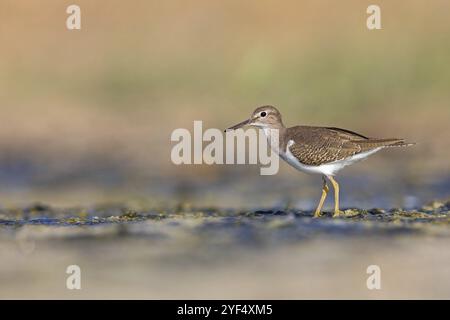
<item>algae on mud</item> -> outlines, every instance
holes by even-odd
[[[128,208],[124,205],[105,205],[89,208],[56,209],[46,205],[38,204],[22,209],[4,209],[0,211],[0,229],[10,231],[0,235],[0,239],[15,238],[25,226],[29,240],[36,236],[40,239],[68,238],[75,239],[77,234],[81,237],[90,236],[101,240],[103,233],[109,237],[114,234],[141,237],[158,235],[154,240],[172,237],[176,239],[178,234],[182,234],[201,243],[224,242],[232,246],[282,246],[286,244],[318,237],[336,237],[347,238],[355,236],[376,236],[381,237],[401,235],[405,233],[424,234],[437,231],[432,226],[447,226],[450,222],[450,200],[444,203],[436,201],[415,210],[403,210],[398,208],[386,210],[376,208],[368,210],[356,209],[346,209],[343,216],[339,218],[331,218],[332,213],[326,212],[319,218],[312,218],[312,212],[292,209],[267,209],[245,210],[210,208],[195,208],[179,206],[175,208],[143,209],[138,210]],[[68,227],[82,227],[78,231]],[[439,232],[448,233],[444,229]]]
[[[450,201],[432,203],[416,210],[347,209],[343,217],[332,220],[330,212],[320,219],[312,219],[312,212],[292,209],[266,209],[244,210],[212,208],[194,208],[182,205],[174,208],[145,209],[113,204],[85,208],[59,209],[40,204],[27,208],[0,209],[0,250],[2,257],[0,268],[1,298],[172,298],[363,298],[450,297],[450,287],[441,279],[450,276],[450,256],[445,249],[450,245]],[[83,276],[83,289],[78,292],[67,291],[64,286],[67,266],[72,264],[80,265]],[[379,264],[383,273],[383,289],[378,292],[369,291],[365,286],[367,265]],[[404,279],[409,284],[399,283],[397,279]]]
[[[138,210],[115,204],[89,208],[54,209],[50,206],[41,204],[35,204],[25,208],[0,209],[0,225],[67,225],[86,225],[106,223],[123,223],[165,219],[226,217],[241,220],[245,218],[251,219],[264,218],[269,221],[275,217],[289,216],[296,218],[312,218],[312,212],[287,208],[285,209],[258,209],[250,210],[246,209],[198,208],[180,205],[174,208],[162,208],[142,209]],[[378,208],[366,209],[349,208],[344,210],[340,220],[366,222],[370,221],[387,222],[399,221],[404,222],[422,222],[445,223],[450,216],[450,200],[446,202],[433,201],[417,209],[407,210],[400,208],[395,208],[388,210]],[[324,212],[318,220],[330,218],[331,212]]]

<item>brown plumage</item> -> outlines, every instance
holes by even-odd
[[[413,143],[407,143],[402,139],[393,138],[387,139],[370,138],[349,130],[331,127],[297,126],[286,128],[283,123],[280,112],[274,106],[263,106],[256,109],[250,118],[230,128],[235,129],[248,125],[263,129],[272,147],[285,161],[298,170],[310,173],[322,174],[323,184],[322,195],[313,217],[320,217],[322,207],[329,190],[326,177],[334,187],[335,201],[334,218],[342,213],[339,209],[339,185],[333,176],[344,167],[362,159],[386,147],[400,147],[413,145]]]
[[[396,146],[409,146],[403,139],[395,139],[397,138],[385,139],[369,138],[355,132],[343,129],[331,127],[294,126],[296,127],[287,128],[283,143],[285,148],[288,141],[293,140],[295,143],[288,148],[294,156],[303,164],[315,166],[331,162],[345,159],[360,153],[370,151],[381,147]]]

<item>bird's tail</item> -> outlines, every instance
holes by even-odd
[[[370,148],[389,147],[406,147],[411,146],[416,144],[414,143],[407,142],[403,139],[398,139],[394,138],[388,139],[380,139],[370,138],[366,140],[361,140],[357,143],[366,148]]]
[[[399,140],[390,144],[386,145],[386,147],[407,147],[412,146],[416,144],[415,142],[406,142],[406,141],[402,139],[397,139]]]

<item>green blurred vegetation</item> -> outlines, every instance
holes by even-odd
[[[56,176],[90,168],[96,173],[98,168],[139,175],[144,173],[174,176],[224,174],[231,168],[220,167],[186,170],[172,165],[169,159],[171,145],[169,139],[172,130],[181,127],[191,128],[193,120],[205,120],[205,127],[226,127],[247,116],[259,104],[274,104],[280,108],[289,126],[301,123],[345,127],[373,136],[399,136],[419,143],[414,149],[377,156],[385,167],[388,159],[408,159],[402,169],[412,173],[449,172],[450,66],[450,24],[448,20],[449,3],[445,1],[378,1],[382,11],[382,30],[369,31],[366,27],[366,11],[369,1],[282,1],[239,1],[213,2],[204,0],[187,3],[180,1],[77,1],[82,11],[82,31],[65,30],[66,7],[69,3],[53,0],[36,2],[5,0],[0,5],[0,115],[3,124],[0,128],[0,168],[16,159],[35,164],[43,175],[50,172]]]

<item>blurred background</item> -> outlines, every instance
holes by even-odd
[[[450,197],[450,2],[445,0],[420,1],[310,0],[186,1],[1,0],[0,7],[0,219],[3,225],[0,231],[0,297],[5,298],[343,298],[449,298],[448,224],[419,233],[418,227],[393,219],[392,224],[325,219],[317,222],[296,213],[314,208],[320,195],[321,177],[298,173],[282,162],[279,175],[261,177],[258,165],[175,166],[170,160],[172,130],[179,128],[193,129],[193,120],[203,120],[203,128],[225,128],[247,118],[257,105],[273,104],[279,108],[288,127],[299,124],[341,127],[375,137],[400,137],[418,144],[411,148],[386,150],[340,172],[342,208],[417,208],[434,199],[444,201]],[[81,292],[67,291],[65,268],[71,264],[81,265],[84,277]],[[379,264],[383,271],[383,291],[368,291],[365,285],[367,265]],[[144,212],[158,218],[133,224],[120,223],[123,208],[147,208]],[[62,216],[77,224],[75,216],[93,220],[107,216],[119,223],[60,227],[59,220],[45,220]],[[66,30],[66,7],[75,3],[81,7],[81,30]],[[380,5],[382,30],[367,30],[367,8],[371,3]],[[430,210],[437,215],[449,209],[450,204],[435,203]],[[41,205],[28,207],[37,201],[58,208],[81,208],[67,213]],[[177,208],[175,216],[159,220],[170,208]],[[293,210],[276,215],[278,208]],[[324,207],[329,211],[333,204],[329,199]],[[198,213],[195,207],[214,209]],[[28,215],[41,220],[29,223]],[[257,214],[259,208],[274,209]],[[251,211],[247,220],[245,208]]]
[[[193,129],[193,120],[204,120],[204,128],[224,128],[244,119],[259,105],[272,104],[279,107],[287,125],[305,124],[344,127],[370,136],[401,137],[418,143],[414,148],[384,151],[365,162],[343,171],[341,180],[347,190],[356,185],[361,196],[343,193],[343,203],[365,206],[415,205],[422,201],[421,192],[449,187],[450,45],[449,3],[445,0],[421,1],[378,1],[382,11],[382,30],[369,31],[366,26],[366,9],[370,1],[344,1],[337,5],[331,1],[237,1],[215,2],[198,0],[194,4],[181,1],[77,1],[82,13],[82,30],[69,31],[65,28],[67,1],[45,0],[37,2],[5,0],[0,5],[0,120],[0,198],[3,204],[10,205],[34,199],[67,205],[133,197],[171,202],[175,199],[201,204],[226,206],[230,199],[223,199],[224,192],[241,205],[273,205],[279,201],[292,201],[300,207],[311,208],[320,194],[320,178],[295,173],[284,163],[278,176],[260,177],[258,166],[174,166],[170,160],[170,133],[177,128]],[[280,187],[273,196],[264,186],[274,184]],[[398,188],[409,197],[392,196]],[[388,180],[396,188],[383,187]],[[288,199],[280,199],[280,189]]]

